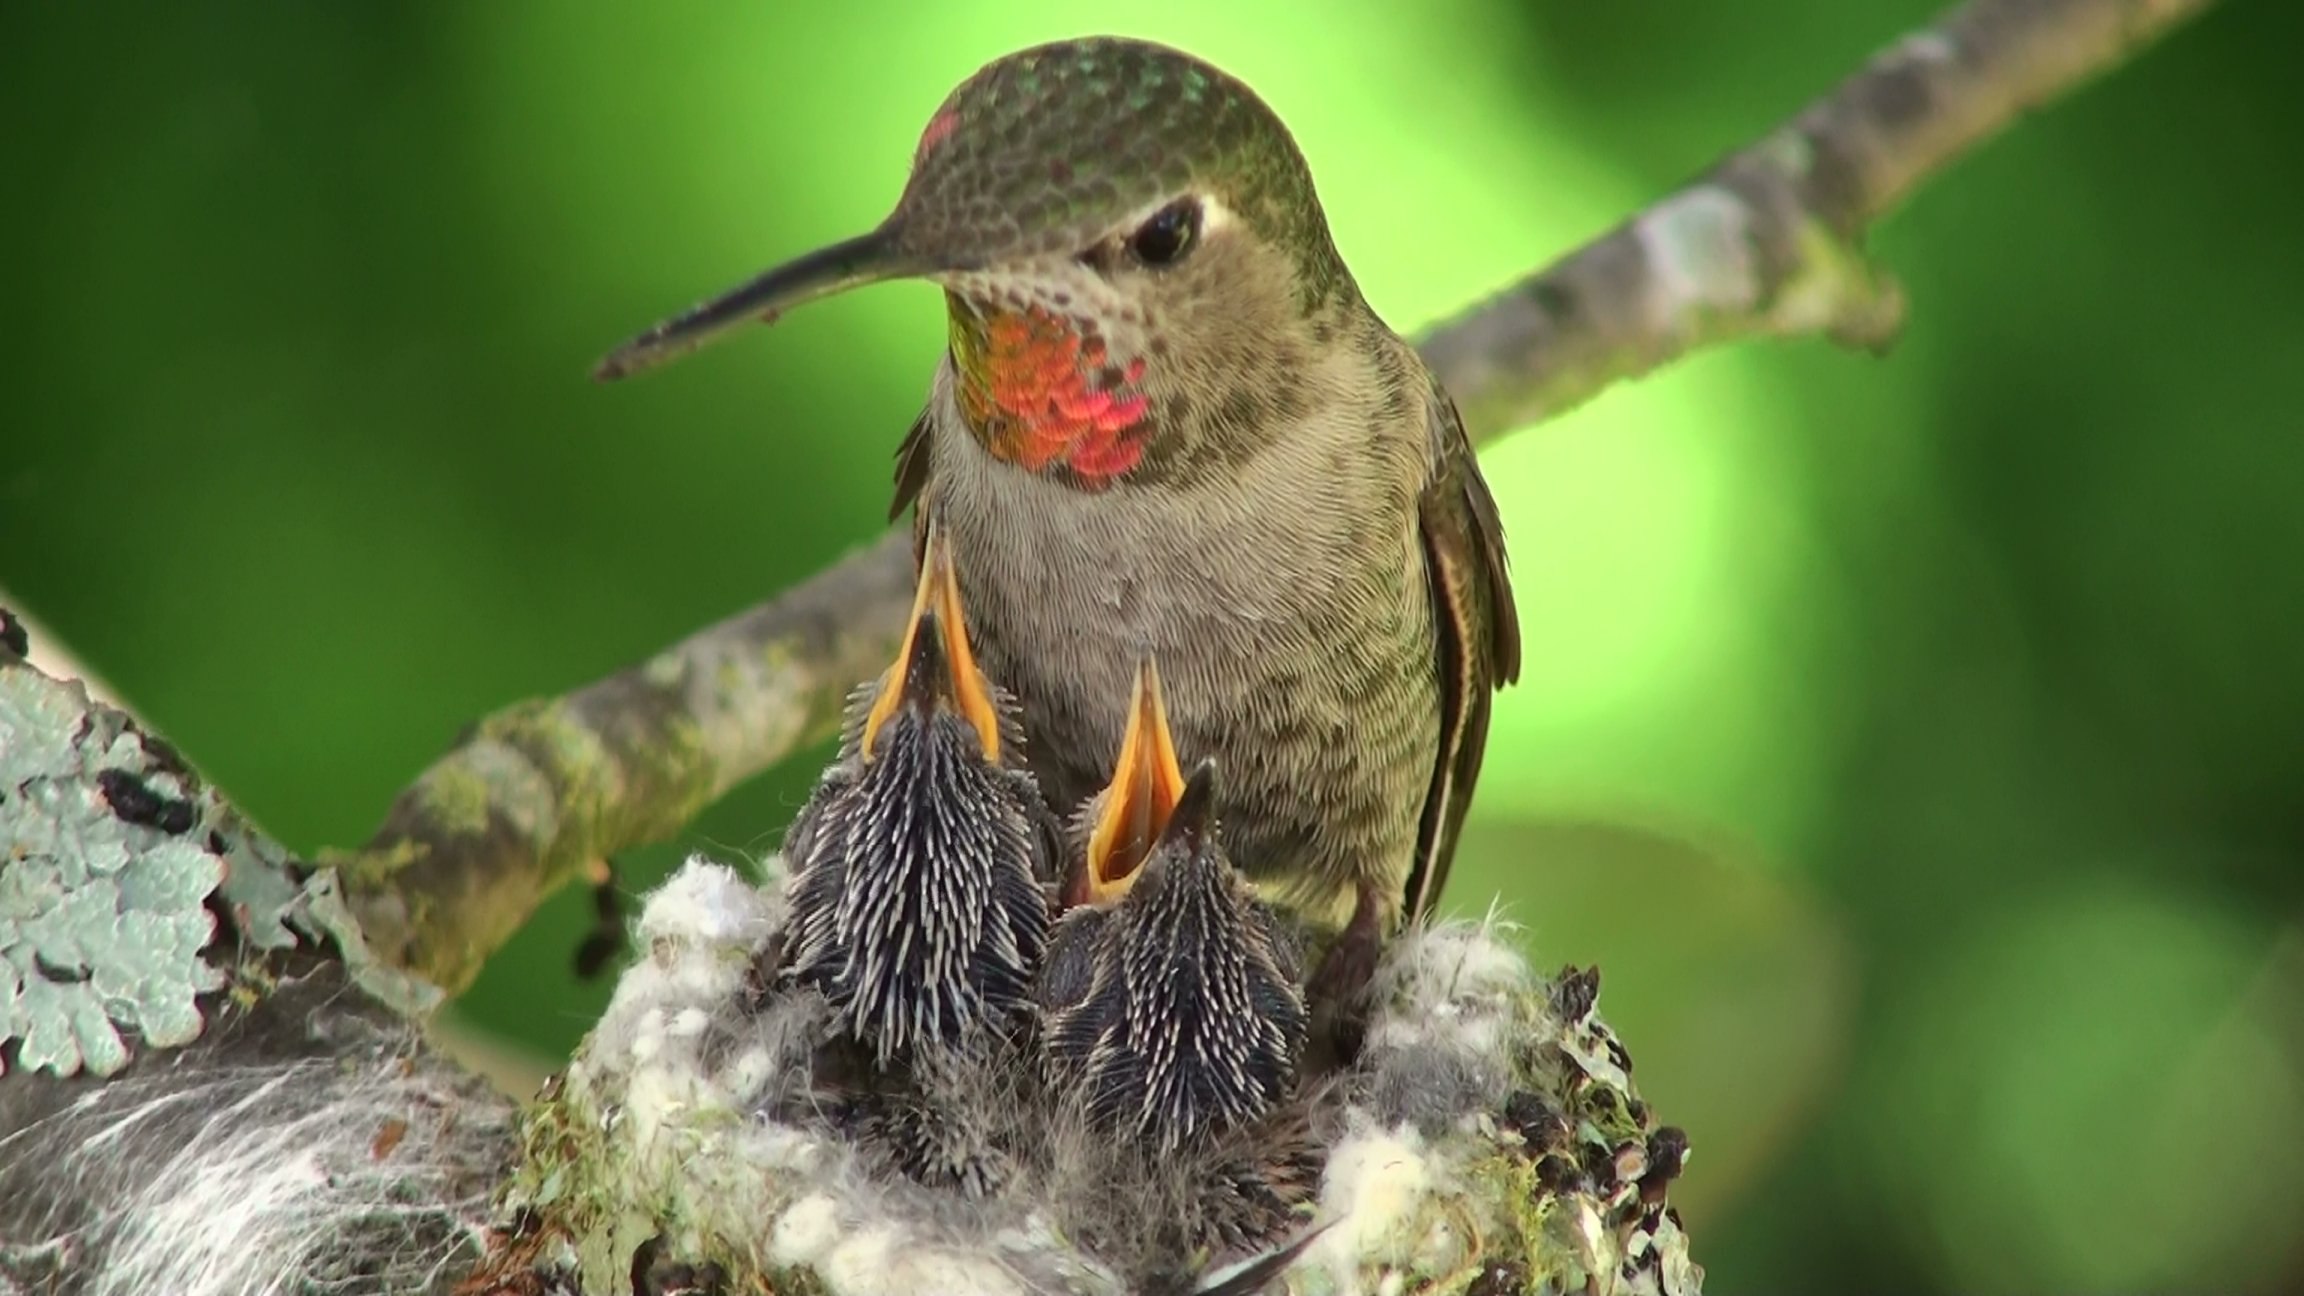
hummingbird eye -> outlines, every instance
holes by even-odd
[[[1201,204],[1195,199],[1186,197],[1168,205],[1151,216],[1130,235],[1127,246],[1134,259],[1143,265],[1155,267],[1171,265],[1182,259],[1196,243],[1202,220]]]

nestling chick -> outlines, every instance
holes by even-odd
[[[1214,817],[1217,771],[1204,761],[1187,781],[1178,767],[1155,667],[1141,666],[1113,782],[1091,807],[1088,841],[1066,894],[1082,902],[1057,923],[1039,988],[1045,1070],[1056,1088],[1084,1106],[1092,1122],[1161,1157],[1257,1119],[1284,1100],[1294,1087],[1307,1024],[1297,951],[1227,859]]]
[[[792,910],[782,971],[792,981],[820,989],[831,1004],[835,1029],[863,1046],[881,1067],[919,1061],[923,1051],[972,1054],[1010,1027],[1028,1006],[1049,930],[1047,891],[1059,852],[1057,825],[1022,763],[1013,703],[975,667],[949,549],[933,535],[926,546],[911,622],[898,661],[875,687],[860,689],[852,700],[842,751],[786,834]]]

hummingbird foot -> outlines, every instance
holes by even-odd
[[[1364,883],[1358,888],[1352,917],[1321,960],[1305,990],[1311,1021],[1307,1051],[1315,1071],[1334,1070],[1351,1064],[1361,1051],[1372,1007],[1369,991],[1381,956],[1384,901],[1374,888]]]

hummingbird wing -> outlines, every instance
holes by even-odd
[[[1420,500],[1420,521],[1436,621],[1442,722],[1440,747],[1405,893],[1405,915],[1411,921],[1431,910],[1443,887],[1483,759],[1494,691],[1519,678],[1521,646],[1516,608],[1509,580],[1502,526],[1494,498],[1483,480],[1457,408],[1434,380],[1428,405],[1432,468]]]
[[[1287,1244],[1269,1252],[1219,1283],[1196,1289],[1191,1296],[1251,1296],[1264,1290],[1302,1255],[1335,1221],[1329,1221],[1310,1228]]]
[[[916,574],[924,561],[931,513],[932,409],[926,406],[909,428],[895,454],[894,492],[889,517],[890,522],[900,519],[907,507],[915,506],[911,524],[912,569]]]
[[[895,454],[894,491],[888,519],[892,522],[901,516],[905,510],[921,498],[930,480],[932,421],[931,409],[925,406],[906,433]],[[917,516],[915,526],[916,560],[919,542],[923,537]]]

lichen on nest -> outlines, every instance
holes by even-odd
[[[771,858],[757,887],[729,867],[696,857],[650,897],[637,925],[642,955],[622,977],[608,1011],[529,1119],[527,1166],[510,1195],[538,1269],[555,1269],[587,1291],[630,1287],[637,1254],[724,1279],[729,1289],[873,1296],[883,1293],[1133,1292],[1148,1289],[1154,1223],[1203,1185],[1207,1164],[1152,1168],[1078,1127],[1013,1076],[987,1081],[972,1101],[1037,1135],[1015,1170],[977,1199],[912,1182],[841,1122],[813,1064],[824,1035],[824,1004],[810,992],[773,989],[765,975],[786,917],[782,861]],[[1699,1291],[1702,1277],[1665,1192],[1686,1158],[1687,1141],[1636,1097],[1627,1052],[1596,1014],[1597,972],[1535,976],[1513,944],[1514,928],[1493,917],[1413,928],[1386,950],[1364,1047],[1349,1069],[1308,1090],[1306,1120],[1323,1161],[1288,1236],[1305,1244],[1267,1289],[1292,1293],[1616,1291],[1681,1296]],[[1279,1243],[1169,1257],[1184,1288],[1220,1282]]]

